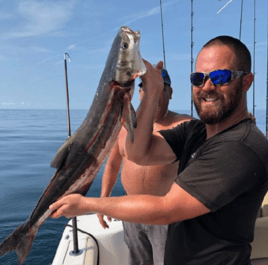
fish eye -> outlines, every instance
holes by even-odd
[[[123,50],[129,49],[127,48],[129,47],[128,43],[124,42],[122,45]]]

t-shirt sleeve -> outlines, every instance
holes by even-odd
[[[204,149],[197,159],[182,172],[178,176],[175,181],[176,183],[206,206],[210,211],[215,211],[221,208],[236,198],[256,185],[260,183],[260,179],[265,173],[265,168],[257,155],[248,147],[242,143],[227,142],[223,144],[216,144]]]
[[[171,129],[163,130],[159,131],[159,132],[165,139],[172,149],[177,158],[176,161],[180,160],[187,138],[188,133],[192,123],[196,121],[188,121],[183,123],[182,123]]]

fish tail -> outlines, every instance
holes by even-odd
[[[37,229],[32,229],[27,221],[16,228],[0,245],[0,257],[6,254],[15,250],[18,258],[19,264],[20,265],[24,262],[30,251],[32,244],[37,232]]]

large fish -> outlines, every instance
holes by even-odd
[[[139,48],[140,35],[138,31],[134,33],[129,27],[121,27],[113,42],[96,94],[90,109],[84,121],[74,134],[64,142],[51,162],[51,166],[57,169],[49,184],[40,198],[30,217],[13,231],[0,245],[0,257],[9,252],[16,250],[20,265],[24,262],[30,250],[38,229],[52,213],[49,209],[49,205],[66,195],[73,193],[78,193],[85,195],[90,187],[96,175],[110,151],[116,139],[123,124],[130,133],[133,141],[133,129],[136,125],[136,115],[130,102],[134,89],[134,79],[142,75],[146,72],[146,68],[140,55]]]

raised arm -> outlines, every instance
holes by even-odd
[[[125,148],[127,159],[132,161],[140,165],[144,165],[165,164],[172,163],[177,158],[168,144],[162,136],[158,133],[153,133],[153,122],[155,113],[157,109],[160,95],[163,89],[163,79],[161,75],[161,70],[163,66],[163,62],[159,62],[154,69],[151,64],[144,60],[147,68],[147,71],[145,75],[141,77],[143,83],[144,95],[142,99],[139,107],[137,111],[137,127],[134,131],[134,142],[132,143],[128,134],[126,140],[126,144]]]

